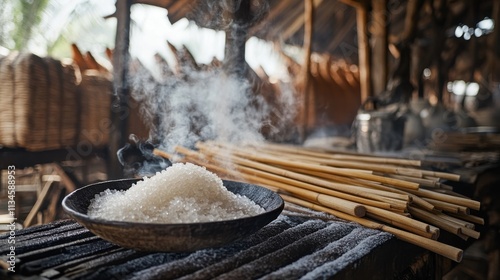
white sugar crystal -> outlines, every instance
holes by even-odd
[[[88,210],[88,215],[92,218],[98,218],[107,220],[141,222],[148,223],[182,223],[205,222],[235,219],[264,213],[264,209],[246,197],[232,193],[225,188],[222,181],[218,176],[202,167],[189,163],[177,163],[149,178],[145,177],[133,185],[126,191],[106,190],[97,195],[92,200]]]

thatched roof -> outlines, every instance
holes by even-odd
[[[417,22],[417,37],[426,37],[436,24],[435,20],[442,20],[441,24],[450,30],[460,24],[466,24],[473,25],[486,17],[490,17],[493,9],[493,0],[476,1],[460,0],[434,1],[430,0],[387,0],[387,11],[389,42],[396,43],[405,31],[405,18],[409,2],[418,1],[425,3],[419,7]],[[354,63],[358,63],[358,50],[356,16],[356,10],[353,6],[363,4],[370,10],[370,1],[364,0],[314,0],[315,11],[314,18],[312,52],[327,53]],[[303,46],[304,28],[304,0],[251,0],[251,10],[249,34],[268,41],[299,46]],[[184,17],[203,27],[207,27],[221,30],[227,26],[228,21],[222,12],[231,1],[193,0],[133,0],[134,3],[149,4],[167,9],[169,19],[173,24]]]
[[[477,29],[476,24],[487,17],[498,23],[500,19],[498,0],[387,0],[385,8],[376,0],[312,0],[315,7],[312,46],[312,52],[328,54],[335,58],[359,65],[361,69],[367,69],[369,75],[363,75],[363,96],[380,93],[385,90],[391,78],[395,80],[402,79],[409,80],[416,85],[421,77],[424,69],[433,68],[439,73],[436,85],[433,90],[440,96],[446,81],[455,79],[478,80],[500,79],[500,67],[498,62],[500,57],[500,29],[490,30],[482,34],[487,36],[474,36],[473,32]],[[302,47],[304,40],[304,0],[249,0],[251,4],[247,20],[249,35],[280,44],[287,44]],[[149,4],[167,9],[169,20],[174,23],[182,18],[187,18],[200,26],[223,30],[228,27],[232,19],[227,13],[229,6],[242,2],[234,0],[132,0],[136,3]],[[469,31],[468,38],[456,36],[455,30],[462,28]],[[358,44],[358,38],[362,38],[363,43]],[[358,34],[358,28],[365,31]],[[360,26],[359,18],[364,18]],[[402,77],[392,77],[395,73]],[[380,19],[385,21],[378,25]],[[357,17],[362,13],[365,17]],[[373,89],[368,88],[373,83]]]
[[[312,52],[328,53],[336,57],[341,57],[352,62],[357,62],[357,45],[356,12],[353,7],[337,0],[314,0],[315,7]],[[299,46],[303,46],[304,28],[304,0],[252,0],[251,8],[252,12],[249,29],[249,35],[269,41]],[[135,3],[149,4],[167,9],[169,20],[173,23],[185,17],[200,26],[218,29],[224,29],[227,23],[221,15],[225,1],[195,0],[134,0]]]

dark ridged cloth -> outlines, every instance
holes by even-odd
[[[16,231],[16,277],[37,275],[51,279],[179,279],[330,279],[346,268],[353,269],[362,258],[378,247],[395,240],[391,235],[380,231],[365,228],[353,223],[325,218],[327,216],[294,215],[291,211],[286,211],[275,220],[253,235],[223,247],[196,251],[191,253],[154,253],[140,252],[119,247],[97,237],[72,220],[62,220],[46,225]],[[4,262],[9,249],[7,242],[0,242],[0,257]],[[1,235],[0,239],[5,241],[8,235]],[[0,276],[9,276],[4,270]]]

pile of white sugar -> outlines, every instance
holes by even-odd
[[[264,212],[263,208],[246,197],[232,193],[225,188],[222,181],[218,176],[202,167],[189,163],[177,163],[149,178],[145,177],[133,185],[126,191],[107,190],[97,195],[92,200],[88,209],[88,216],[106,220],[140,222],[147,223],[186,223],[228,220],[257,215]]]

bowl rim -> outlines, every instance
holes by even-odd
[[[82,221],[95,224],[119,227],[123,227],[136,226],[152,228],[165,227],[184,226],[188,225],[193,226],[206,226],[207,224],[214,225],[222,225],[229,224],[248,219],[254,219],[263,216],[268,215],[273,212],[278,211],[278,216],[284,208],[284,200],[278,193],[261,186],[249,183],[229,180],[223,180],[223,183],[227,182],[241,184],[245,184],[266,190],[274,194],[279,201],[279,205],[257,215],[247,216],[241,218],[226,220],[204,222],[182,223],[151,223],[141,222],[125,221],[109,220],[97,218],[93,218],[74,209],[68,205],[68,201],[74,196],[85,189],[95,187],[96,185],[117,183],[122,182],[130,182],[132,184],[143,179],[141,178],[127,178],[125,179],[108,180],[90,184],[73,191],[64,197],[62,201],[62,205],[65,212],[78,221]],[[124,189],[125,190],[131,187],[131,185]]]

